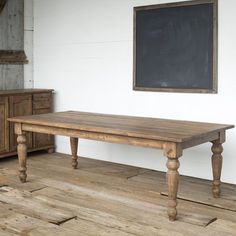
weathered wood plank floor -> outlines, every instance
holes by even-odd
[[[165,173],[84,158],[79,158],[79,169],[75,170],[71,168],[69,155],[56,154],[39,154],[31,156],[28,161],[28,182],[22,185],[16,176],[18,165],[17,159],[13,158],[0,160],[0,235],[49,236],[99,235],[103,236],[110,235],[126,236],[130,235],[149,236],[168,236],[173,235],[179,236],[206,235],[223,236],[236,235],[236,186],[223,184],[221,199],[213,199],[211,193],[211,182],[187,177],[181,177],[179,196],[179,216],[177,222],[169,222],[166,213],[166,194]]]

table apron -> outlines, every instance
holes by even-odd
[[[194,138],[188,141],[183,142],[182,144],[182,148],[184,149],[196,146],[207,142],[211,142],[220,138],[222,132],[215,132],[213,133],[212,133],[205,135],[201,137]]]
[[[127,136],[111,134],[104,133],[98,132],[85,131],[72,129],[56,127],[49,126],[45,126],[29,124],[21,124],[21,130],[24,131],[40,133],[55,135],[59,135],[71,137],[76,137],[86,139],[109,142],[114,143],[125,144],[152,148],[163,149],[163,146],[166,142],[167,141],[148,139],[140,138]]]

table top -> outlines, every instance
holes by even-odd
[[[9,118],[8,120],[12,122],[19,123],[45,126],[78,130],[83,131],[95,132],[99,133],[112,134],[126,136],[166,141],[181,142],[189,141],[194,138],[200,138],[214,133],[223,131],[234,127],[234,125],[207,123],[186,121],[163,119],[140,117],[128,116],[112,115],[104,114],[73,111],[67,111],[65,112],[60,112],[20,117]]]

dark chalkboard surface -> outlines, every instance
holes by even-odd
[[[217,1],[213,0],[207,1],[202,0],[198,1],[191,1],[134,8],[134,22],[135,26],[134,35],[134,90],[170,91],[193,92],[217,92]]]

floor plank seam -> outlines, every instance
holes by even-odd
[[[5,187],[9,187],[9,185],[3,184],[4,185],[0,185],[0,192],[1,192],[5,191],[1,188]]]
[[[62,221],[56,223],[54,222],[50,222],[48,223],[54,224],[59,226],[62,225],[62,224],[74,219],[75,219],[79,218],[77,216],[73,216],[73,217],[68,218]]]
[[[205,227],[209,226],[209,225],[218,220],[217,216],[216,218],[213,219],[207,223]]]
[[[8,203],[0,200],[0,204],[1,203],[5,205],[10,205]]]
[[[48,188],[48,186],[44,186],[46,187],[43,187],[31,190],[28,192],[32,193],[42,190],[46,188]]]
[[[177,199],[182,200],[188,202],[196,203],[199,204],[207,206],[214,208],[225,210],[236,213],[236,212],[235,210],[231,210],[231,209],[218,206],[216,206],[206,203],[195,201],[188,199],[183,198],[181,197],[177,197]],[[160,195],[167,197],[169,196],[165,193],[161,192],[160,192]]]
[[[131,176],[126,177],[127,180],[129,180],[137,176],[140,176],[148,172],[149,170],[145,171],[141,173],[138,173]]]

